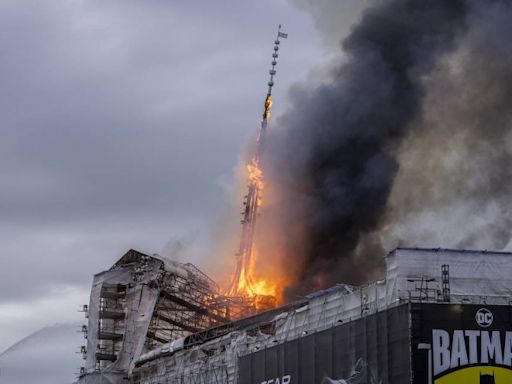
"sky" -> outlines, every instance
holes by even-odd
[[[258,128],[277,25],[281,22],[289,37],[281,46],[275,90],[274,112],[284,109],[289,85],[309,77],[312,69],[329,60],[329,44],[315,28],[315,22],[304,3],[284,0],[221,1],[49,0],[0,0],[0,205],[0,241],[2,245],[0,276],[0,352],[40,328],[60,323],[76,323],[84,318],[77,308],[87,302],[93,274],[107,268],[131,247],[148,253],[169,251],[178,239],[190,239],[192,259],[199,267],[210,257],[204,253],[212,241],[210,228],[220,215],[237,215],[229,202],[234,170],[245,145]]]

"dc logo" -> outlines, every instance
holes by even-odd
[[[487,328],[492,325],[493,321],[493,315],[491,311],[485,308],[480,308],[476,313],[475,318],[476,322],[480,327]]]

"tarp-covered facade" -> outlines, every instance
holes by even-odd
[[[270,322],[239,329],[199,343],[188,344],[183,340],[134,356],[128,378],[131,383],[152,384],[166,383],[195,384],[231,383],[280,384],[300,383],[393,384],[411,383],[426,384],[428,380],[428,353],[432,354],[432,384],[451,384],[446,375],[450,370],[434,371],[434,362],[447,356],[444,344],[434,350],[436,343],[445,343],[446,333],[440,340],[436,329],[444,329],[449,335],[449,342],[461,344],[459,331],[454,339],[453,330],[461,330],[469,348],[474,336],[468,336],[463,332],[484,330],[474,322],[477,311],[489,310],[497,319],[484,335],[492,340],[495,331],[500,334],[501,360],[488,359],[492,364],[483,367],[481,384],[503,384],[504,372],[508,372],[506,356],[507,334],[510,322],[506,318],[512,299],[512,254],[455,250],[398,248],[386,257],[387,272],[378,281],[359,287],[341,285],[311,295],[300,306],[281,310]],[[450,363],[466,360],[457,354],[450,354]],[[486,368],[495,366],[494,376]],[[486,338],[484,348],[490,348]]]
[[[249,354],[239,358],[239,384],[245,384],[310,384],[507,384],[512,382],[512,305],[407,303],[360,319],[337,326]]]
[[[407,304],[395,308],[377,313],[361,319],[342,324],[317,332],[241,357],[239,361],[240,371],[239,384],[265,383],[327,383],[343,379],[350,383],[387,384],[410,384],[409,323],[409,310]]]

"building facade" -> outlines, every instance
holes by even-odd
[[[503,384],[512,382],[512,253],[435,249],[397,248],[386,256],[386,272],[380,280],[358,287],[341,284],[324,291],[314,293],[298,302],[244,319],[220,324],[198,332],[190,332],[157,347],[144,349],[132,359],[133,364],[124,374],[122,382],[141,384],[172,383],[202,383],[277,384],[303,383],[320,384],[338,383],[351,384],[448,384],[452,383]]]

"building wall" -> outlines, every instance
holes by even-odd
[[[361,319],[342,324],[317,332],[244,356],[239,359],[239,384],[267,383],[271,384],[304,383],[319,384],[346,380],[350,383],[387,384],[410,384],[409,313],[408,304],[371,315]]]
[[[177,383],[184,384],[289,384],[293,383],[330,384],[424,384],[428,382],[428,351],[418,349],[418,344],[430,345],[434,357],[447,356],[447,352],[434,352],[434,330],[445,329],[449,344],[455,341],[458,348],[472,336],[465,336],[466,331],[483,332],[481,326],[474,328],[476,312],[485,304],[498,316],[486,336],[496,344],[484,344],[487,351],[499,342],[501,357],[492,356],[484,365],[480,364],[449,377],[451,370],[433,371],[435,384],[512,384],[508,363],[512,358],[512,333],[508,333],[511,318],[505,316],[512,299],[512,254],[451,250],[398,248],[386,257],[387,268],[386,275],[374,282],[364,286],[352,287],[341,284],[329,289],[309,295],[305,301],[292,308],[285,308],[271,319],[219,335],[212,339],[190,343],[184,342],[179,346],[170,343],[132,358],[136,366],[130,378],[130,383],[143,384]],[[460,349],[454,355],[451,351],[448,359],[455,359],[453,365],[465,360]],[[464,341],[453,338],[454,330],[462,332]],[[469,378],[456,376],[467,373]]]

